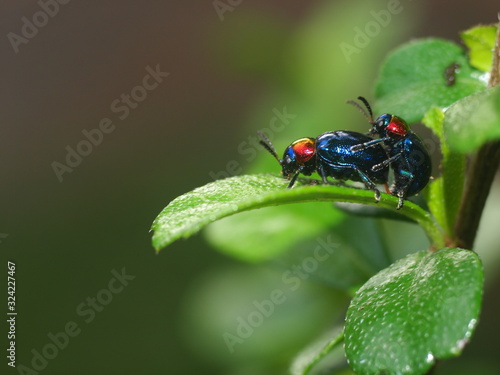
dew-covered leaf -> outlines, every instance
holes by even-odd
[[[348,309],[345,328],[345,351],[351,366],[357,374],[425,374],[438,359],[443,359],[459,355],[474,331],[481,307],[483,279],[483,268],[477,254],[468,250],[453,248],[445,248],[435,252],[423,251],[407,256],[376,275],[358,290]]]
[[[398,198],[384,193],[380,202],[376,203],[372,191],[341,186],[331,185],[309,185],[311,180],[300,181],[291,189],[286,189],[288,181],[276,176],[262,175],[246,175],[233,177],[212,182],[185,194],[173,200],[158,216],[153,223],[153,245],[158,251],[179,238],[188,237],[196,233],[208,224],[236,213],[266,207],[292,203],[318,202],[327,201],[332,202],[339,201],[370,204],[392,209],[396,207]],[[407,202],[400,212],[421,225],[433,243],[439,245],[442,241],[442,236],[439,229],[430,214],[415,204]]]

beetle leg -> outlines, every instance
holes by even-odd
[[[374,191],[375,197],[376,202],[379,202],[381,197],[381,193],[380,192],[376,186],[359,168],[355,167],[354,168],[365,184],[367,188],[368,188]]]
[[[328,184],[327,176],[326,175],[322,166],[318,166],[317,173],[321,176],[323,184]]]
[[[393,188],[392,194],[398,197],[400,199],[396,208],[398,210],[402,208],[404,204],[404,201],[406,197],[406,192],[409,186],[412,182],[414,178],[414,176],[411,172],[407,171],[402,171],[402,175],[407,178],[407,181],[403,186],[399,187],[395,190]]]
[[[287,188],[292,188],[301,170],[300,167],[294,175],[293,175]]]
[[[396,208],[398,210],[402,208],[404,204],[404,193],[402,189],[400,192],[399,190],[397,195],[399,199],[399,200],[398,204]]]
[[[355,152],[363,150],[368,148],[373,147],[382,142],[386,140],[388,138],[380,138],[368,142],[352,146],[350,149],[351,152]]]
[[[401,157],[402,153],[399,153],[385,160],[381,163],[372,166],[372,171],[376,172],[391,164],[394,161]]]

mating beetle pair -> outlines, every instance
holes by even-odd
[[[260,132],[261,143],[278,161],[282,167],[282,173],[285,178],[290,179],[289,188],[293,186],[300,173],[308,176],[315,172],[321,176],[323,183],[327,183],[327,177],[343,180],[350,180],[363,182],[367,188],[374,191],[376,201],[380,201],[380,192],[375,184],[385,184],[387,192],[399,198],[397,209],[403,208],[405,198],[416,194],[426,186],[430,178],[431,172],[431,159],[422,141],[400,117],[389,114],[383,114],[373,121],[373,114],[370,105],[364,97],[357,97],[366,107],[368,113],[357,103],[353,101],[348,102],[358,108],[372,125],[369,136],[357,132],[349,131],[338,131],[326,132],[315,138],[302,138],[294,142],[285,149],[284,155],[281,160],[271,142]],[[394,173],[394,182],[389,190],[387,183],[390,166]],[[378,134],[378,140],[370,137]]]

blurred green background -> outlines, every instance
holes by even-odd
[[[0,5],[2,42],[1,75],[2,130],[0,138],[1,175],[0,258],[6,280],[8,259],[16,263],[17,332],[17,363],[30,367],[34,349],[40,352],[50,340],[47,335],[63,331],[66,324],[74,320],[82,331],[46,365],[43,374],[215,374],[260,375],[284,373],[295,353],[341,323],[347,301],[344,294],[308,280],[231,355],[223,340],[223,332],[235,332],[237,319],[255,309],[253,302],[268,298],[274,289],[284,289],[280,267],[248,265],[218,252],[200,236],[177,242],[157,255],[150,244],[149,225],[166,204],[180,194],[218,178],[245,171],[278,172],[278,166],[265,151],[252,147],[255,131],[269,126],[272,119],[285,108],[294,118],[274,140],[279,152],[294,139],[336,129],[367,130],[363,117],[344,102],[361,94],[369,98],[381,60],[390,49],[412,38],[435,36],[459,41],[457,33],[475,24],[496,22],[498,2],[492,0],[475,3],[391,1],[144,1],[70,2],[52,9],[53,16],[42,17],[40,3],[6,1]],[[498,334],[500,327],[498,232],[500,189],[498,178],[481,226],[477,247],[488,272],[483,316],[472,342],[462,357],[443,365],[440,374],[500,374]],[[97,128],[102,118],[110,118],[116,127],[59,181],[53,169],[53,161],[65,163],[68,145],[75,150],[85,137],[81,131]],[[89,298],[103,297],[115,270],[123,269],[135,278],[87,323],[76,308]],[[383,222],[392,247],[405,253],[425,248],[425,240],[412,232],[409,224],[396,227]],[[135,96],[147,93],[122,120],[111,104],[132,92]],[[169,73],[157,87],[147,92],[140,89],[149,66],[154,69],[159,63],[159,70]],[[10,32],[22,36],[25,17],[29,21],[34,18],[42,25],[14,49]],[[380,26],[367,40],[356,39],[357,32],[376,20]],[[396,3],[398,9],[384,25],[376,16]],[[0,348],[8,348],[6,321],[2,318]],[[358,49],[353,54],[343,54],[343,42]],[[3,360],[0,373],[16,373]],[[1,302],[7,300],[5,281],[0,289]]]

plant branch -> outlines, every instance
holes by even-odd
[[[327,343],[320,353],[317,354],[309,363],[304,369],[302,375],[306,375],[309,374],[310,370],[323,358],[329,353],[336,347],[344,341],[344,333],[342,330],[340,333],[329,342]]]
[[[500,85],[500,13],[498,14],[499,22],[497,28],[497,34],[495,46],[493,56],[492,68],[489,83],[489,87],[494,87]]]
[[[472,249],[477,232],[484,207],[497,170],[500,164],[500,141],[497,140],[483,145],[475,155],[471,165],[470,172],[466,185],[457,221],[455,227],[455,239],[456,245],[463,248]],[[489,83],[489,87],[500,86],[500,21],[497,30],[497,34],[494,51],[492,68]]]

